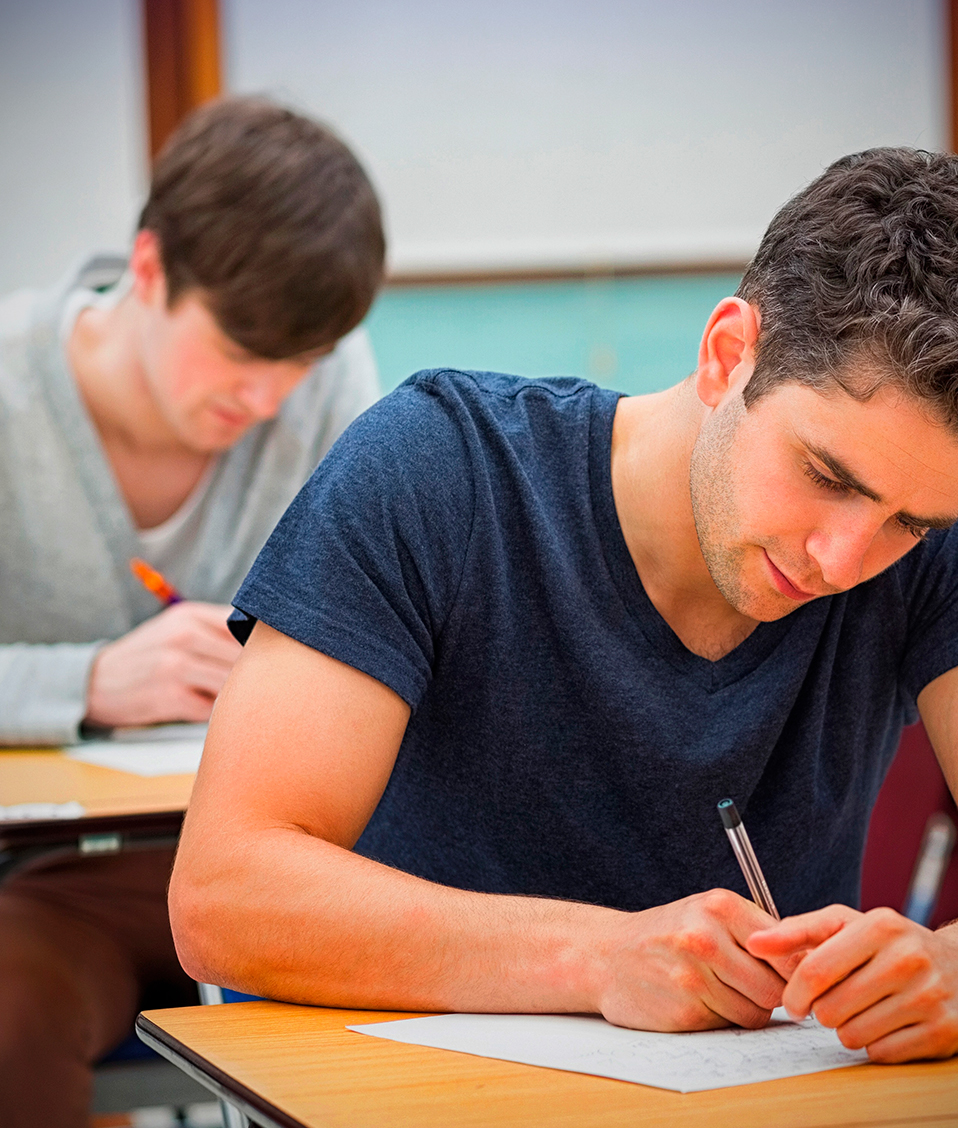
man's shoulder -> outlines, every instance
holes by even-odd
[[[34,323],[45,292],[35,288],[26,288],[16,290],[0,297],[0,341],[15,340],[28,332]]]
[[[17,331],[29,326],[39,317],[46,317],[75,290],[103,292],[115,286],[122,279],[128,261],[120,252],[92,252],[76,259],[58,279],[49,285],[19,287],[14,290],[0,295],[0,329]]]
[[[23,289],[4,296],[0,301],[0,411],[22,411],[30,400],[38,393],[42,375],[36,362],[35,335],[38,325],[42,323],[44,308],[47,304],[48,292],[34,289]]]
[[[598,390],[595,384],[579,377],[565,376],[532,377],[485,370],[474,370],[443,367],[422,370],[410,376],[397,390],[414,389],[442,398],[466,398],[477,402],[514,401],[518,399],[539,399],[544,403],[591,395]]]
[[[15,359],[24,358],[27,350],[40,332],[46,345],[57,344],[66,303],[82,291],[95,294],[114,286],[124,272],[126,259],[115,252],[99,252],[79,258],[54,284],[43,287],[24,287],[0,296],[0,346],[5,354],[1,365],[5,378],[11,378],[8,370],[11,360],[18,372],[24,370],[23,362],[17,364]]]
[[[612,407],[618,395],[583,379],[565,376],[528,377],[497,372],[448,368],[433,368],[414,373],[381,403],[383,414],[398,422],[405,422],[420,415],[427,416],[439,414],[487,441],[495,435],[513,440],[545,432],[557,437],[554,430],[587,426],[597,402]]]
[[[472,436],[484,444],[497,437],[518,439],[521,435],[533,433],[553,419],[561,415],[581,421],[589,418],[595,392],[615,399],[616,395],[578,378],[568,377],[532,378],[496,372],[445,368],[424,369],[413,374],[380,400],[369,414],[368,429],[370,435],[378,433],[388,442],[403,432],[429,434],[430,427],[450,435],[454,430],[462,438]]]
[[[519,479],[535,494],[557,498],[564,490],[579,493],[588,479],[596,410],[594,395],[599,394],[601,418],[611,418],[618,395],[576,378],[532,379],[501,373],[439,368],[417,372],[372,407],[348,430],[329,458],[318,467],[313,484],[318,491],[341,488],[350,496],[361,493],[420,510],[470,511],[474,504],[497,506],[504,496],[512,497]]]

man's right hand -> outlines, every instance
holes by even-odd
[[[606,1020],[625,1027],[661,1031],[692,1031],[735,1025],[755,1029],[766,1025],[773,1009],[780,1004],[786,981],[767,963],[752,956],[743,946],[756,927],[767,928],[776,922],[753,903],[728,890],[716,889],[618,919],[607,939],[605,969],[606,988],[600,988],[599,1008]]]
[[[166,609],[100,650],[93,663],[88,692],[86,722],[107,727],[138,725],[177,721],[203,722],[209,719],[214,701],[242,649],[230,634],[225,622],[231,607],[184,601]]]

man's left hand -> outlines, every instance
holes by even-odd
[[[752,955],[767,961],[788,979],[782,1001],[792,1018],[803,1019],[811,1012],[823,1025],[835,1028],[842,1043],[852,1049],[866,1048],[872,1061],[890,1063],[926,1058],[946,1058],[958,1053],[958,922],[934,932],[885,907],[863,913],[840,904],[784,920],[775,926],[753,933],[744,945]]]

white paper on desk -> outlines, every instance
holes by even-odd
[[[206,725],[159,725],[153,728],[116,730],[110,739],[86,741],[67,750],[66,755],[73,759],[146,777],[190,773],[194,773],[198,768],[205,738]]]
[[[113,729],[105,740],[117,743],[151,743],[171,741],[198,740],[202,743],[206,737],[209,726],[205,723],[170,723],[147,726],[123,727]]]
[[[707,1090],[804,1074],[859,1064],[868,1060],[866,1051],[851,1051],[842,1046],[833,1030],[824,1028],[811,1018],[800,1024],[792,1023],[780,1007],[767,1027],[760,1030],[729,1029],[689,1033],[667,1034],[622,1029],[593,1016],[539,1015],[455,1014],[352,1026],[348,1029],[390,1040],[574,1072],[596,1075],[684,1092]]]
[[[84,807],[77,801],[70,801],[62,803],[38,802],[30,802],[6,806],[0,806],[0,822],[9,821],[45,821],[59,819],[75,819],[83,817],[86,812]]]

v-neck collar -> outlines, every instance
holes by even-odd
[[[722,658],[713,661],[694,654],[681,641],[650,600],[630,554],[615,506],[611,469],[612,430],[617,400],[610,401],[602,397],[594,408],[590,446],[590,485],[597,533],[612,581],[625,607],[654,650],[684,676],[692,679],[707,691],[717,691],[734,683],[756,670],[783,643],[799,620],[826,618],[830,600],[826,597],[803,605],[790,614],[771,622],[760,622],[746,639]]]

